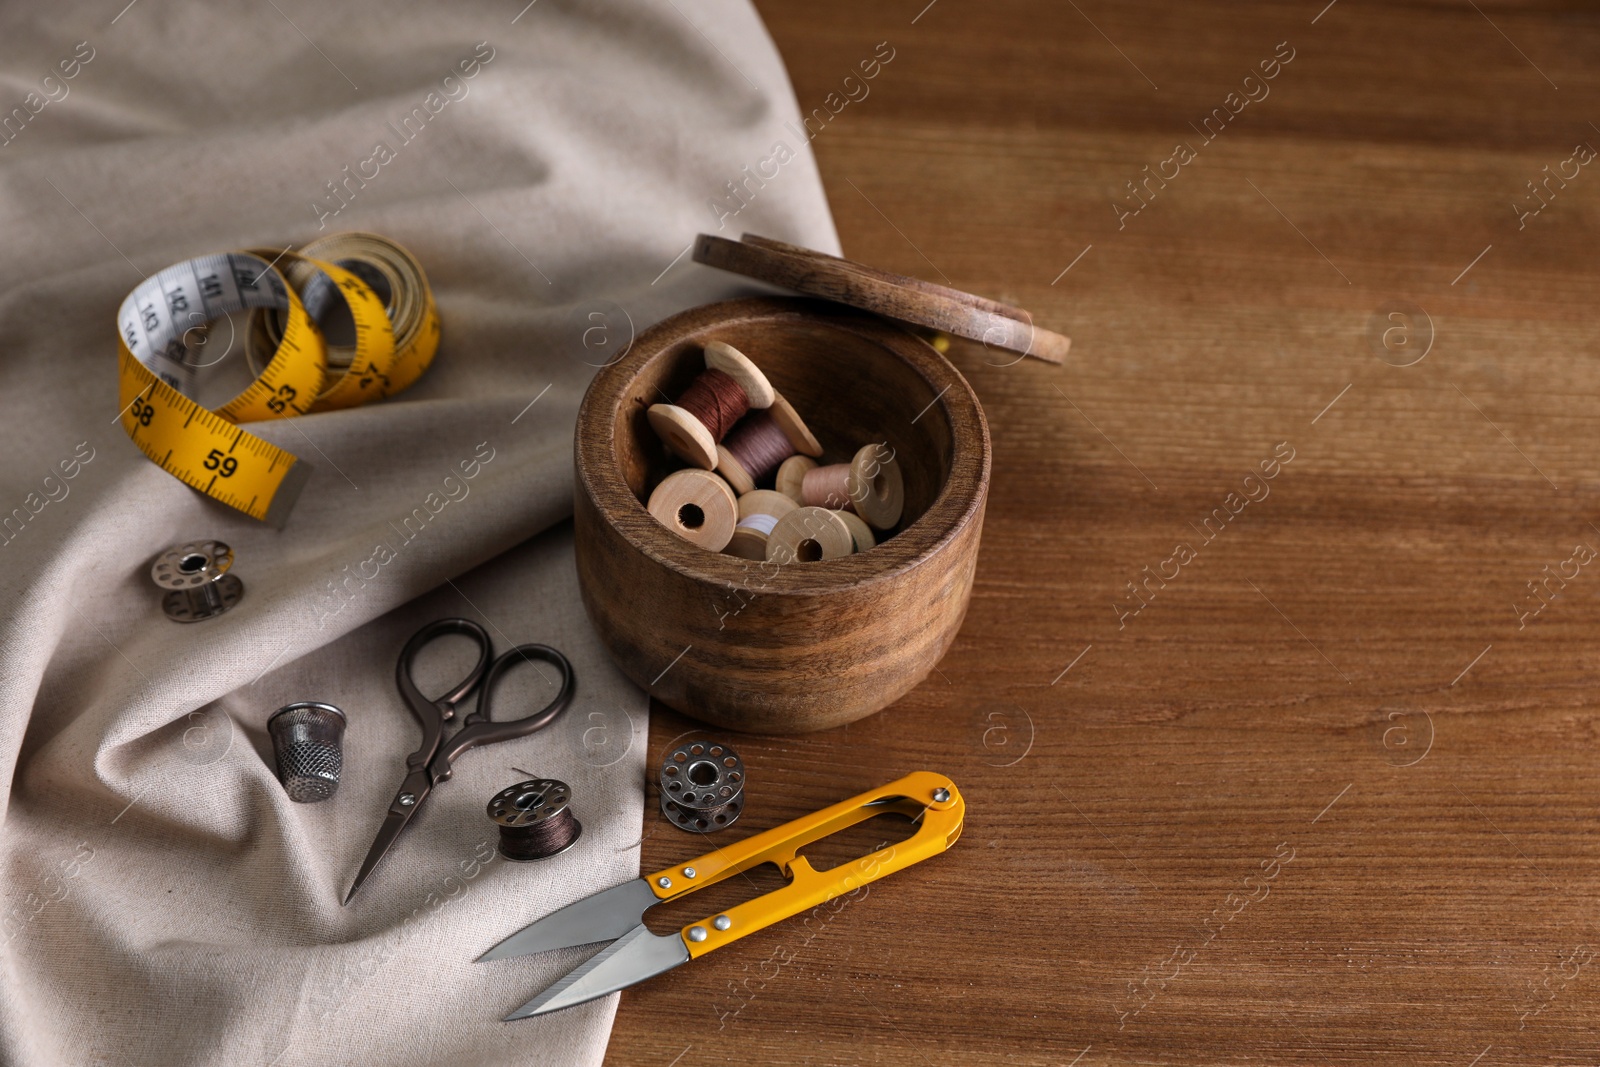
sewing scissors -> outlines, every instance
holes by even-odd
[[[950,778],[921,770],[883,786],[682,864],[624,883],[567,905],[511,935],[479,957],[478,963],[603,941],[613,942],[505,1018],[509,1021],[569,1008],[634,985],[781,920],[827,903],[879,878],[943,852],[959,838],[964,822],[964,801]],[[672,935],[653,935],[642,922],[646,909],[723,880],[763,863],[773,863],[791,877],[788,885],[686,926]],[[918,827],[911,837],[850,862],[819,872],[797,850],[852,825],[890,811],[909,816]]]
[[[452,776],[454,762],[468,749],[527,736],[552,722],[571,701],[575,680],[569,661],[556,649],[540,644],[522,644],[494,658],[490,636],[480,625],[467,619],[448,618],[425,625],[412,636],[399,655],[395,677],[401,696],[423,729],[422,745],[406,759],[407,775],[389,807],[381,827],[343,903],[347,905],[427,799],[434,787]],[[558,666],[562,677],[560,690],[552,701],[534,714],[516,720],[494,721],[489,717],[494,687],[502,675],[514,664],[539,658]],[[415,660],[427,643],[447,634],[467,635],[479,648],[479,658],[469,673],[443,696],[430,700],[418,688],[411,674]],[[455,718],[457,706],[476,689],[478,693],[476,709],[461,720],[462,727],[446,742],[443,736],[444,725]]]

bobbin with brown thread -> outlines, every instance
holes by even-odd
[[[745,775],[743,762],[731,747],[720,743],[694,741],[682,744],[665,756],[659,773],[659,797],[661,811],[674,825],[689,832],[710,833],[732,826],[743,810],[742,795]]]
[[[893,451],[885,443],[873,443],[859,448],[850,464],[835,464],[808,471],[802,477],[801,500],[805,505],[841,509],[847,505],[877,531],[889,530],[898,523],[904,508],[904,478]]]
[[[836,512],[820,507],[800,507],[779,519],[768,538],[766,561],[782,564],[805,563],[839,558],[854,553],[854,543],[848,527]]]
[[[547,779],[532,779],[515,784],[499,792],[489,801],[486,812],[499,829],[498,851],[508,860],[529,861],[547,858],[571,848],[581,835],[582,827],[570,809],[571,790],[565,782]]]
[[[773,490],[758,489],[741,495],[738,502],[739,522],[724,552],[744,559],[765,561],[769,535],[779,519],[799,507],[792,499]]]
[[[798,506],[804,505],[803,492],[803,481],[806,473],[818,467],[817,460],[805,455],[794,455],[781,464],[775,477],[775,490],[788,497]]]
[[[767,408],[773,404],[777,394],[764,374],[752,361],[736,348],[722,341],[711,341],[704,346],[703,356],[706,367],[727,374],[739,383],[748,398],[750,408],[758,410]]]
[[[733,535],[738,519],[737,500],[732,490],[721,477],[710,471],[684,468],[666,477],[651,493],[646,510],[671,531],[691,543],[713,552],[722,552]]]
[[[706,470],[714,469],[718,463],[717,446],[746,412],[772,406],[776,393],[759,368],[739,351],[722,342],[711,342],[704,347],[706,368],[674,402],[650,405],[646,418],[664,444],[686,462]]]
[[[775,393],[773,404],[767,409],[748,414],[717,448],[718,460],[717,470],[740,495],[748,493],[776,470],[783,460],[796,453],[817,457],[822,454],[821,445],[795,410],[781,394]]]

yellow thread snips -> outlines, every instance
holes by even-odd
[[[965,804],[954,783],[941,774],[921,771],[693,860],[617,886],[568,905],[513,934],[479,957],[479,962],[604,941],[614,942],[505,1018],[518,1019],[571,1007],[638,983],[781,920],[800,913],[944,851],[960,837]],[[792,879],[787,886],[683,927],[676,935],[652,934],[641,922],[646,909],[763,864],[775,863]],[[911,838],[820,873],[798,852],[802,847],[877,815],[894,812],[912,817],[918,825]]]

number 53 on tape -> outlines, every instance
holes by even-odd
[[[176,264],[147,279],[123,301],[118,317],[121,424],[135,444],[167,472],[213,499],[281,527],[309,473],[308,465],[291,453],[246,431],[239,424],[359,405],[404,390],[424,372],[437,351],[440,321],[421,266],[400,246],[373,234],[349,233],[319,239],[297,253],[253,250],[209,255]],[[192,399],[199,368],[200,328],[226,314],[249,310],[244,353],[255,376],[247,388],[213,412]],[[348,308],[355,338],[349,346],[329,347],[319,325],[341,305]]]

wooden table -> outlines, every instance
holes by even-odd
[[[920,767],[950,773],[969,801],[960,845],[810,922],[779,926],[623,996],[610,1061],[633,1065],[1262,1063],[1499,1065],[1595,1062],[1600,1053],[1595,637],[1600,628],[1595,287],[1600,168],[1592,172],[1600,23],[1590,7],[1491,3],[1178,3],[759,2],[808,114],[885,40],[895,57],[813,140],[847,256],[1023,305],[1075,341],[1065,370],[958,347],[951,355],[982,397],[994,437],[994,477],[977,583],[963,633],[930,680],[882,715],[826,734],[736,740],[750,771],[744,832],[767,827]],[[666,865],[698,845],[649,812],[644,868]],[[651,760],[692,723],[662,709],[652,723]]]

